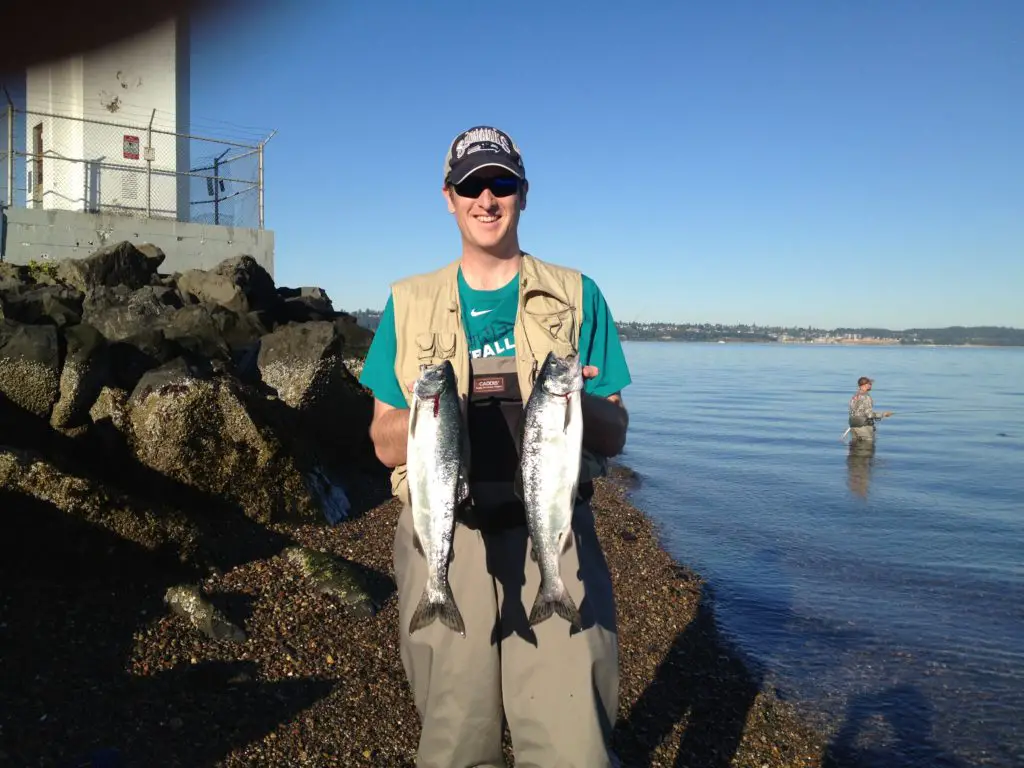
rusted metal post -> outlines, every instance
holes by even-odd
[[[7,117],[7,149],[6,180],[7,184],[6,199],[6,203],[7,207],[14,207],[15,201],[15,189],[14,185],[15,163],[15,108],[8,94]]]
[[[152,125],[156,109],[154,108],[152,112],[147,131],[147,140],[144,155],[146,160],[147,166],[147,219],[152,217],[151,195],[152,163],[154,155],[154,151],[152,145]]]
[[[264,229],[264,142],[258,143],[258,229]]]

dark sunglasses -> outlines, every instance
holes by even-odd
[[[492,178],[470,177],[452,187],[458,196],[466,198],[478,198],[486,188],[496,197],[505,197],[515,194],[519,187],[519,179],[513,176],[501,176]]]

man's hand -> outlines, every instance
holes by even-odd
[[[887,411],[882,414],[882,418],[887,418],[892,416],[894,412],[890,411]]]
[[[377,458],[387,467],[393,468],[406,462],[407,454],[409,408],[398,409],[379,400],[375,400],[373,420],[370,427],[370,437],[373,442]]]
[[[593,396],[584,393],[581,401],[584,424],[583,442],[585,447],[592,452],[605,457],[616,457],[624,449],[629,418],[620,395],[616,393],[607,397]],[[582,374],[585,379],[594,379],[599,373],[599,367],[588,365],[583,368]]]

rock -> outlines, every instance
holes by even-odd
[[[262,380],[276,391],[280,399],[298,412],[301,429],[315,437],[318,444],[330,447],[330,452],[347,459],[370,450],[368,433],[372,412],[372,400],[345,367],[343,360],[343,339],[334,323],[323,321],[284,326],[260,339],[258,365]]]
[[[210,639],[241,643],[247,639],[244,631],[229,621],[208,601],[204,598],[197,587],[190,585],[171,586],[165,593],[164,599],[174,613],[188,620],[193,627]]]
[[[58,396],[61,364],[56,327],[24,325],[8,320],[0,320],[0,393],[13,403],[28,412],[47,421]]]
[[[361,363],[365,358],[373,339],[373,333],[359,325],[356,318],[352,315],[345,313],[338,313],[333,321],[337,332],[342,337],[345,357],[346,360],[359,360],[361,370]],[[360,374],[350,368],[350,372],[356,377]]]
[[[287,430],[282,424],[273,424],[268,408],[261,406],[261,398],[230,376],[200,369],[181,357],[142,376],[128,400],[134,454],[142,464],[192,488],[239,505],[247,516],[260,522],[294,519],[317,520],[323,513],[324,498],[309,476],[315,466],[300,466],[300,459],[285,447],[278,435]]]
[[[85,429],[90,424],[89,411],[103,387],[112,381],[109,352],[105,338],[93,326],[83,323],[64,330],[66,348],[65,358],[59,384],[60,395],[51,415],[51,426],[65,432]]]
[[[231,360],[231,349],[224,337],[223,328],[233,322],[223,317],[239,318],[235,313],[229,313],[216,305],[199,304],[186,306],[169,316],[163,326],[164,333],[167,339],[175,342],[179,347],[197,357],[203,357],[225,361]]]
[[[183,299],[196,303],[207,303],[218,304],[235,312],[244,313],[249,311],[248,301],[242,289],[234,283],[230,277],[210,272],[198,270],[188,270],[180,276],[177,282],[178,289]]]
[[[272,309],[280,302],[271,275],[249,255],[241,255],[223,261],[212,270],[215,274],[227,277],[239,288],[245,297],[249,310],[255,311]]]
[[[94,326],[110,341],[124,339],[154,327],[160,327],[175,314],[175,310],[182,305],[174,289],[155,286],[147,286],[131,292],[120,286],[112,288],[102,288],[89,292],[83,304],[83,320]]]
[[[300,568],[304,576],[312,581],[316,590],[336,597],[345,605],[355,608],[358,612],[368,616],[374,615],[379,608],[368,590],[366,583],[357,567],[353,563],[326,553],[304,547],[289,547],[282,553],[288,561]]]
[[[0,316],[28,324],[50,323],[58,326],[73,325],[81,320],[83,294],[76,290],[65,286],[53,285],[13,291],[0,299]]]
[[[16,286],[20,286],[26,279],[28,275],[28,268],[25,266],[12,264],[8,262],[0,262],[0,293]]]
[[[274,389],[282,400],[293,408],[299,409],[311,407],[318,398],[322,398],[341,361],[342,340],[332,323],[325,322],[287,325],[262,338],[258,358],[258,365],[263,381]]]
[[[333,319],[335,313],[329,301],[324,301],[316,297],[306,296],[296,296],[285,300],[277,315],[281,323],[301,323],[321,321],[327,321]]]
[[[163,331],[157,328],[149,328],[109,344],[111,376],[111,384],[128,392],[134,389],[138,381],[145,372],[168,362],[182,355],[183,349],[171,340],[167,339]]]
[[[162,249],[151,243],[142,243],[137,246],[137,250],[144,255],[153,267],[155,273],[159,267],[164,261],[166,256]]]
[[[50,504],[58,510],[103,528],[152,552],[170,547],[175,553],[172,559],[177,562],[186,559],[195,552],[199,532],[180,512],[148,503],[142,503],[122,493],[101,486],[88,477],[68,472],[37,453],[0,446],[0,490],[22,495]],[[74,542],[53,542],[54,545],[74,546]],[[9,516],[17,512],[5,507],[4,512]],[[94,552],[96,558],[103,558],[105,552]],[[131,578],[129,571],[125,576]]]
[[[129,392],[115,387],[104,386],[89,410],[89,417],[92,425],[89,431],[106,455],[119,458],[130,455],[130,435],[131,425],[128,404]]]
[[[103,286],[122,286],[130,290],[135,290],[149,284],[163,258],[148,256],[126,240],[99,250],[84,259],[69,259],[58,262],[56,277],[64,282],[84,292]]]

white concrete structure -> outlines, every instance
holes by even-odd
[[[27,207],[88,212],[116,212],[162,218],[188,220],[189,209],[189,178],[173,174],[190,170],[189,142],[164,132],[187,134],[189,130],[190,66],[188,27],[184,20],[171,20],[147,32],[104,48],[30,68],[27,73],[26,124],[26,152]],[[152,116],[151,169],[147,160],[148,130]]]

